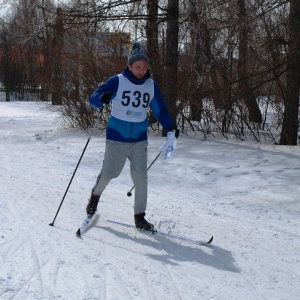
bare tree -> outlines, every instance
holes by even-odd
[[[205,8],[205,4],[201,1],[189,0],[188,5],[188,16],[190,31],[190,39],[191,49],[189,49],[191,60],[187,60],[191,66],[190,74],[190,78],[188,86],[189,90],[184,94],[189,98],[189,102],[191,111],[191,120],[200,122],[203,107],[202,102],[204,75],[205,71],[204,70],[208,57],[211,53],[208,33],[208,28],[206,23]],[[209,52],[207,56],[203,54],[206,53]]]
[[[157,82],[160,83],[161,79],[160,68],[160,64],[159,41],[159,29],[158,10],[158,6],[159,0],[147,0],[147,6],[148,14],[146,27],[147,43],[147,52],[150,62],[151,73]]]
[[[62,12],[61,8],[57,8],[57,14],[54,26],[53,27],[53,31],[54,31],[51,50],[51,56],[53,69],[52,74],[53,72],[52,87],[52,105],[61,105],[63,101],[62,100],[63,85],[62,81],[63,69],[62,71],[63,65],[63,59],[64,37],[64,24]]]
[[[72,0],[62,3],[59,11],[52,0],[6,0],[16,4],[9,22],[10,42],[18,54],[18,68],[10,68],[14,74],[21,73],[17,77],[41,88],[43,99],[47,99],[47,93],[51,92],[54,99],[68,108],[63,114],[76,119],[71,125],[86,127],[91,124],[93,115],[85,101],[90,92],[101,82],[122,69],[126,64],[126,57],[132,40],[137,39],[146,47],[150,63],[151,73],[160,86],[169,109],[173,117],[183,130],[189,128],[206,133],[220,132],[225,136],[233,133],[242,140],[248,132],[258,141],[262,129],[280,131],[283,118],[283,100],[285,105],[284,123],[282,129],[281,143],[294,145],[297,134],[298,84],[298,65],[297,50],[300,42],[297,37],[299,8],[296,1],[226,0],[211,1],[205,0],[133,0],[129,1],[109,0]],[[272,106],[272,115],[266,111]],[[291,19],[287,12],[289,7],[291,11]],[[273,139],[274,133],[270,133]]]
[[[179,0],[168,0],[167,13],[167,22],[166,45],[166,49],[165,72],[166,77],[165,88],[165,100],[171,115],[176,122],[177,108],[176,104],[178,92],[177,87],[178,89],[178,43],[179,21]]]
[[[246,0],[237,0],[238,9],[239,39],[239,57],[238,62],[239,84],[239,95],[243,98],[248,109],[250,122],[261,123],[262,121],[262,116],[256,100],[256,97],[250,83],[251,75],[251,71],[249,49],[249,41],[248,37],[250,30],[250,26],[247,14],[246,4]]]
[[[299,125],[299,96],[300,74],[300,56],[299,52],[300,46],[300,38],[299,34],[300,28],[300,2],[296,0],[291,0],[290,3],[289,30],[289,38],[288,59],[287,82],[287,90],[285,102],[285,106],[284,117],[282,127],[282,131],[280,141],[280,145],[297,145],[297,136]]]

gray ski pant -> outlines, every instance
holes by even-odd
[[[129,159],[131,176],[135,188],[134,209],[134,214],[145,212],[147,204],[147,150],[148,142],[144,141],[133,143],[127,143],[110,140],[106,140],[106,146],[102,169],[96,181],[96,183],[92,190],[93,194],[101,196],[101,195],[111,179],[115,178],[119,176],[125,164],[127,158]]]

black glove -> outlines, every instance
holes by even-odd
[[[109,104],[110,100],[111,97],[113,93],[111,92],[107,92],[103,94],[101,98],[101,102],[104,104]]]
[[[180,133],[178,129],[175,127],[171,128],[167,131],[169,132],[170,131],[174,131],[175,135],[176,139],[177,138],[179,137],[179,133]]]

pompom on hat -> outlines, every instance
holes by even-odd
[[[134,42],[131,49],[129,53],[128,60],[128,64],[131,64],[135,62],[136,61],[142,60],[147,62],[148,64],[148,59],[146,55],[144,50],[141,48],[139,43],[138,42]]]

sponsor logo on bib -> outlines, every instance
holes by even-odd
[[[134,117],[138,118],[142,117],[142,112],[134,112],[130,110],[129,109],[126,113],[127,116],[130,117]]]

